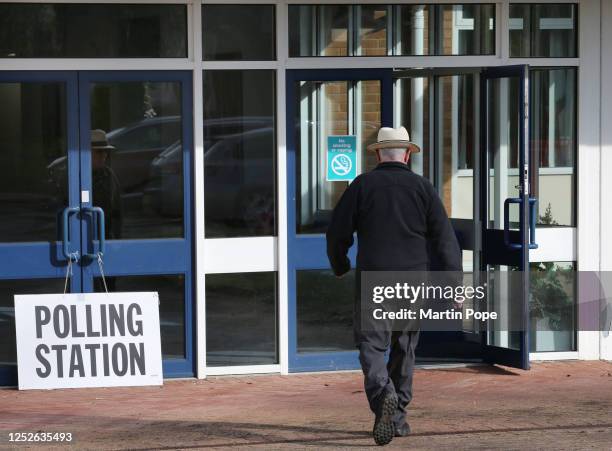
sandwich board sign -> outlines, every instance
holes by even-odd
[[[357,152],[356,145],[357,141],[355,135],[329,135],[327,142],[327,181],[351,181],[357,176]]]
[[[18,382],[19,390],[34,389],[159,385],[163,383],[159,314],[159,300],[157,292],[125,292],[121,293],[100,293],[15,295],[15,313],[17,348]]]

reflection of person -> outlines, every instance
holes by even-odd
[[[357,281],[360,271],[425,271],[435,261],[437,270],[461,271],[461,256],[458,243],[440,198],[429,181],[411,171],[407,164],[411,152],[420,152],[419,147],[410,142],[408,133],[404,127],[397,129],[383,127],[379,132],[378,141],[367,148],[376,152],[379,163],[375,169],[359,176],[350,184],[335,207],[327,233],[327,252],[334,273],[340,277],[351,269],[347,253],[353,242],[353,232],[358,232]],[[354,325],[356,344],[364,376],[365,389],[370,407],[376,416],[373,433],[376,444],[383,445],[389,443],[396,436],[407,436],[411,430],[405,420],[407,407],[412,397],[412,378],[419,331],[362,330],[357,320]],[[385,364],[385,353],[390,347],[389,361]],[[357,300],[356,306],[358,318],[360,304]],[[358,299],[360,286],[358,281],[357,290]]]
[[[91,131],[92,178],[92,204],[99,207],[105,212],[106,228],[105,238],[110,239],[117,239],[121,238],[122,222],[121,191],[118,179],[114,172],[111,168],[109,162],[111,153],[115,150],[114,146],[110,145],[104,131],[99,129]]]

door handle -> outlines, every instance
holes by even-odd
[[[509,210],[510,204],[522,204],[522,198],[507,198],[504,202],[504,244],[510,249],[521,249],[522,245],[518,243],[513,243],[510,241],[509,218]],[[538,245],[536,242],[536,215],[537,211],[536,207],[537,203],[537,198],[529,197],[529,243],[528,245],[529,249],[537,249]]]
[[[69,231],[69,216],[74,213],[78,213],[80,211],[79,207],[66,207],[62,213],[62,249],[64,257],[68,260],[71,260],[76,263],[79,259],[79,251],[70,252]]]
[[[506,198],[504,202],[504,243],[508,249],[521,249],[523,245],[516,243],[512,243],[510,240],[510,227],[509,214],[510,204],[521,204],[522,202],[521,198]]]
[[[84,253],[84,257],[85,256],[92,259],[97,259],[99,254],[103,255],[105,252],[105,217],[104,212],[101,207],[90,206],[86,206],[81,209],[86,213],[91,213],[93,221],[97,221],[98,228],[97,241],[99,241],[99,253]],[[96,241],[95,237],[93,241]]]
[[[530,236],[529,249],[537,249],[538,245],[536,242],[536,229],[537,207],[536,209],[538,199],[534,197],[529,197],[530,219]]]

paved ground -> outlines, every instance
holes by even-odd
[[[304,449],[336,448],[359,449],[374,446],[370,434],[372,419],[363,394],[361,376],[357,373],[325,373],[304,375],[233,377],[213,378],[203,381],[188,380],[167,382],[163,388],[121,388],[18,392],[13,389],[0,390],[0,448],[9,447],[8,436],[9,431],[71,431],[75,439],[71,449],[148,450],[243,448],[277,449],[281,448]],[[612,363],[600,362],[536,363],[530,372],[487,366],[464,368],[417,370],[415,377],[415,398],[411,407],[410,420],[414,435],[408,438],[396,439],[386,448],[435,449],[612,449]],[[43,445],[30,445],[35,449],[42,449]]]

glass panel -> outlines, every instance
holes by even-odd
[[[106,83],[93,83],[90,90],[91,102],[91,129],[105,132],[109,144],[114,148],[104,150],[92,143],[92,203],[105,211],[107,239],[132,239],[182,237],[184,232],[183,221],[183,160],[181,83],[177,82],[110,82]]]
[[[326,56],[434,55],[487,55],[495,53],[495,4],[453,5],[289,5],[289,57]]]
[[[358,174],[369,171],[375,168],[378,163],[374,152],[367,152],[367,146],[377,140],[378,132],[382,124],[381,89],[381,83],[377,80],[365,80],[353,83],[352,96],[353,101],[354,119],[353,131],[357,136],[361,151],[358,155]]]
[[[160,319],[162,354],[163,359],[186,359],[185,330],[185,279],[183,275],[155,275],[153,276],[132,276],[106,277],[108,290],[112,292],[158,292],[160,301],[159,311]],[[104,292],[105,289],[101,278],[94,278],[94,292]]]
[[[518,193],[516,187],[519,183],[518,171],[519,123],[520,114],[517,101],[520,90],[520,81],[517,77],[493,79],[487,81],[487,101],[488,105],[487,136],[488,167],[489,179],[489,229],[503,229],[504,219],[504,202],[506,198],[517,197]],[[515,204],[514,208],[510,208],[510,227],[518,230],[519,208]]]
[[[64,83],[0,83],[0,166],[2,173],[0,180],[0,242],[54,241],[60,239],[57,226],[61,212],[68,204],[66,90]]]
[[[0,58],[12,57],[21,58],[187,58],[187,9],[185,5],[135,5],[91,4],[23,4],[0,3]]]
[[[487,301],[487,311],[498,313],[498,319],[488,321],[487,326],[487,344],[493,346],[509,349],[520,350],[521,345],[522,305],[524,295],[522,291],[524,286],[521,275],[516,266],[488,266]]]
[[[424,5],[395,5],[394,12],[393,55],[428,55],[433,49],[433,43],[430,43],[430,22],[433,17],[430,6]]]
[[[509,25],[510,57],[577,57],[577,4],[511,4]]]
[[[575,264],[571,262],[547,262],[543,263],[530,263],[530,352],[537,352],[576,351],[576,301],[577,289]]]
[[[0,280],[0,365],[16,365],[17,358],[16,351],[16,337],[15,324],[14,301],[14,295],[19,294],[37,294],[62,293],[64,288],[64,279],[31,279],[29,280]]]
[[[256,273],[210,274],[206,275],[206,304],[207,366],[225,366],[271,364],[278,364],[277,333],[277,315],[276,272],[258,272]]]
[[[355,289],[355,274],[353,270],[342,278],[338,278],[329,270],[298,270],[296,278],[297,290],[297,349],[299,353],[318,352],[350,351],[355,349],[353,334],[353,316]]]
[[[531,104],[531,148],[539,157],[538,200],[538,226],[575,226],[576,208],[575,186],[577,111],[576,68],[554,68],[552,69],[535,69],[530,72]]]
[[[205,154],[204,161],[205,175],[204,179],[205,193],[205,232],[207,238],[250,236],[270,236],[276,234],[275,191],[275,155],[276,151],[275,126],[275,70],[218,70],[204,72],[204,138]]]
[[[290,42],[289,49],[291,57],[310,56],[347,56],[349,42],[348,38],[349,10],[352,6],[344,5],[289,5],[289,24]]]
[[[202,26],[203,60],[275,60],[275,5],[219,5],[202,5]]]
[[[438,46],[436,54],[441,55],[487,55],[495,53],[495,4],[485,4],[483,5],[442,5],[436,6],[436,31]]]
[[[297,88],[296,123],[297,174],[296,187],[298,208],[297,233],[324,233],[330,220],[331,212],[348,185],[347,181],[327,181],[327,136],[332,135],[357,135],[357,173],[365,172],[376,166],[376,158],[373,152],[367,153],[366,148],[368,144],[375,141],[381,124],[381,84],[377,79],[368,81],[298,82]]]
[[[387,55],[387,26],[390,15],[390,6],[384,5],[358,5],[356,8],[360,22],[357,37],[357,45],[355,51],[355,55],[366,56],[382,56]]]
[[[396,80],[395,87],[396,104],[395,127],[404,126],[409,132],[411,140],[420,146],[421,152],[410,155],[409,163],[412,171],[433,181],[432,151],[431,144],[431,137],[430,116],[431,104],[430,89],[431,79],[427,77],[415,77],[413,78],[401,78]]]
[[[322,5],[318,7],[317,18],[319,27],[316,31],[317,35],[317,56],[347,56],[349,43],[348,34],[349,12],[349,6],[339,5]]]
[[[317,6],[313,5],[289,5],[289,16],[288,20],[289,38],[289,55],[293,57],[316,56],[316,12]]]
[[[476,152],[475,119],[475,76],[471,74],[442,76],[437,79],[437,98],[438,104],[437,113],[438,117],[436,130],[438,134],[437,144],[440,164],[438,170],[438,178],[441,182],[440,193],[448,215],[452,218],[473,219],[473,160]]]

